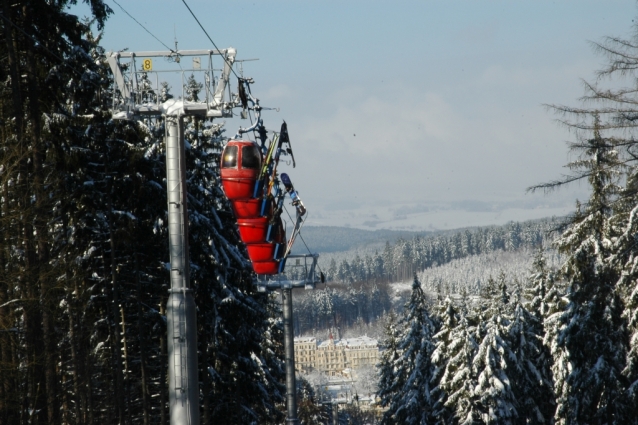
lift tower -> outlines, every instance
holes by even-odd
[[[232,107],[239,106],[237,101],[226,101],[224,96],[236,54],[233,48],[221,50],[193,50],[130,52],[120,52],[110,53],[107,58],[114,77],[113,119],[134,119],[146,116],[165,117],[165,126],[167,190],[170,266],[170,286],[166,312],[167,320],[170,425],[199,425],[199,404],[196,311],[194,297],[189,279],[188,220],[183,120],[185,116],[216,117],[232,117]],[[202,101],[186,101],[183,94],[180,100],[162,98],[158,71],[153,71],[153,58],[166,58],[178,64],[185,57],[194,57],[192,69],[177,68],[173,73],[181,73],[181,80],[185,83],[185,73],[203,73],[205,80],[205,95]],[[222,56],[224,64],[222,74],[216,79],[212,66],[213,56]],[[201,57],[208,57],[208,67],[201,68]]]
[[[296,386],[294,346],[292,288],[303,288],[307,290],[315,289],[316,284],[325,282],[322,273],[317,274],[317,263],[319,254],[310,254],[288,255],[286,259],[286,269],[294,275],[298,276],[298,279],[290,279],[284,274],[272,276],[263,276],[255,281],[258,291],[263,292],[281,289],[284,331],[285,366],[286,372],[286,425],[295,425],[299,424],[297,413]]]

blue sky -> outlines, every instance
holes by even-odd
[[[584,92],[581,79],[591,80],[604,59],[594,54],[588,41],[599,41],[605,35],[630,37],[637,13],[636,2],[627,0],[531,1],[226,1],[186,0],[219,47],[236,47],[239,59],[260,58],[255,62],[244,62],[244,73],[257,81],[252,90],[264,105],[281,108],[264,114],[265,126],[277,130],[282,120],[287,120],[298,168],[286,167],[310,212],[308,224],[343,225],[364,228],[438,229],[490,224],[564,214],[572,210],[576,198],[586,198],[586,187],[577,185],[549,196],[524,193],[528,186],[559,177],[569,157],[564,142],[574,137],[554,123],[554,116],[543,107],[543,103],[576,105]],[[120,4],[162,41],[172,47],[175,37],[183,50],[213,47],[180,0],[119,0]],[[108,50],[160,50],[165,48],[143,30],[111,0],[106,0],[116,13],[107,21],[102,44]],[[240,120],[226,120],[227,133],[234,134]]]

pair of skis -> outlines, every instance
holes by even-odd
[[[303,216],[307,213],[305,208],[287,173],[281,173],[281,182],[285,188],[285,193],[278,187],[277,168],[282,152],[291,155],[294,167],[296,166],[287,129],[287,125],[284,120],[281,127],[280,133],[273,138],[266,153],[264,161],[254,188],[254,198],[262,197],[263,201],[261,214],[264,215],[269,204],[269,199],[277,199],[276,206],[271,219],[268,234],[268,240],[272,240],[273,229],[277,224],[283,209],[283,204],[286,192],[292,198],[292,204],[296,210],[296,219],[292,234],[286,245],[286,249],[282,257],[283,262],[290,252],[303,223]],[[275,194],[271,193],[275,188]]]
[[[282,152],[290,155],[293,160],[293,169],[296,165],[287,129],[287,125],[284,120],[281,127],[280,133],[275,135],[266,153],[264,161],[254,188],[254,197],[257,198],[262,195],[266,198],[271,192],[275,183],[277,172],[277,168]],[[287,148],[283,149],[286,144]]]

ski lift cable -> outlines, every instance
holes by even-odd
[[[33,36],[29,34],[1,13],[0,12],[0,17],[23,34],[29,38],[34,42],[35,46],[41,48],[60,61],[61,65],[64,65],[68,67],[77,75],[81,78],[83,77],[83,74],[78,71],[74,68],[66,63],[66,60],[62,58],[42,44]],[[98,88],[101,88],[100,85],[88,79],[88,82]]]
[[[213,45],[217,50],[220,50],[214,42],[201,23],[189,6],[185,0],[182,0],[182,1],[189,11],[200,27],[205,34]],[[235,76],[237,78],[241,80],[241,79],[235,71],[231,64],[228,61],[224,55],[222,55],[222,57],[225,63],[229,66],[231,71]]]
[[[175,50],[174,50],[169,47],[157,37],[152,33],[125,9],[115,0],[112,0],[119,8],[133,20],[143,29],[150,35],[171,52],[176,53]]]
[[[301,239],[309,254],[312,254],[302,235],[300,231],[299,230],[298,237]],[[292,218],[285,205],[284,206],[283,208],[286,213],[291,221],[295,221]],[[320,273],[323,273],[319,264],[320,263],[317,263],[317,267]],[[306,212],[306,217],[304,220],[304,224],[307,219],[309,212]]]
[[[152,33],[133,16],[116,1],[118,0],[113,0],[114,3],[126,14],[136,23],[163,46],[171,52],[171,55],[169,55],[168,59],[171,60],[173,53],[179,59],[179,55],[176,50],[172,49]],[[179,60],[175,61],[183,73],[183,69]]]

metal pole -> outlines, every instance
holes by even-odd
[[[297,414],[295,364],[294,355],[294,341],[292,317],[293,312],[292,305],[292,288],[282,288],[282,304],[283,310],[284,332],[285,357],[286,373],[287,407],[287,416],[286,423],[294,425],[298,424]]]
[[[185,178],[185,159],[182,117],[167,116],[165,121],[166,131],[166,156],[170,273],[171,286],[167,306],[167,329],[170,425],[199,425],[199,401],[197,359],[196,310],[193,294],[189,284],[189,262],[187,197]]]
[[[334,425],[338,425],[339,422],[338,417],[338,404],[337,402],[333,402],[332,405],[333,424]]]

